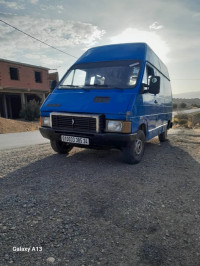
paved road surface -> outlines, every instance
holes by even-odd
[[[198,112],[200,111],[200,108],[195,108],[197,109],[182,110],[174,112],[173,111],[173,116],[179,113],[188,114]]]
[[[31,132],[24,132],[16,133],[0,134],[0,150],[3,150],[13,148],[26,146],[38,144],[41,144],[49,142],[49,140],[42,137],[39,131],[35,131]]]

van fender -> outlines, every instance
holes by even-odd
[[[141,131],[141,128],[144,132],[146,136],[148,132],[148,124],[146,118],[142,116],[137,116],[139,117],[133,117],[132,122],[132,133],[136,133],[140,128]]]

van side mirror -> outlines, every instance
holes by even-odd
[[[53,91],[57,85],[57,81],[55,80],[54,79],[51,83],[50,92],[54,92]]]
[[[160,91],[160,77],[158,76],[152,76],[150,79],[150,83],[148,92],[152,94],[158,94]]]

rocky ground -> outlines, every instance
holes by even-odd
[[[172,130],[168,142],[159,144],[157,137],[146,144],[146,149],[144,157],[141,163],[136,165],[127,165],[121,161],[120,152],[114,150],[106,151],[87,150],[74,148],[68,157],[55,154],[47,144],[2,151],[0,152],[1,198],[0,212],[1,244],[1,265],[80,265],[118,265],[122,266],[173,265],[195,266],[200,264],[200,150],[200,130]],[[13,251],[13,247],[18,248],[32,248],[28,251]]]

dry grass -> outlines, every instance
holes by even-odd
[[[199,128],[200,126],[200,112],[196,112],[198,113],[186,114],[178,114],[174,117],[173,122],[175,127],[179,127],[192,128]]]

